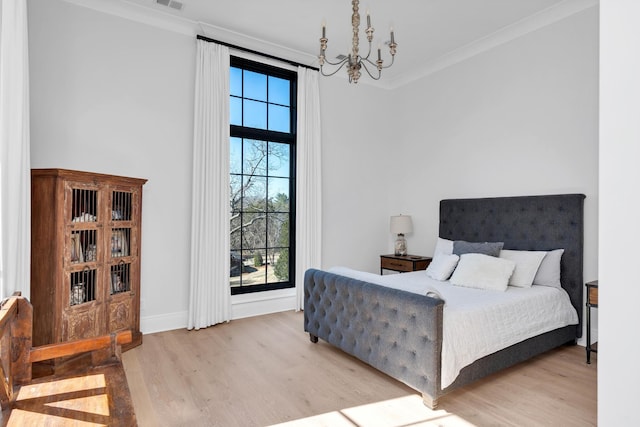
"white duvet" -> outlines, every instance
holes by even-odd
[[[568,294],[562,289],[543,286],[534,286],[527,288],[508,287],[507,291],[492,291],[453,286],[447,281],[442,282],[429,278],[424,271],[399,274],[381,275],[358,271],[344,267],[334,267],[328,271],[341,275],[393,288],[430,296],[438,295],[444,300],[441,386],[443,390],[454,381],[462,368],[485,356],[532,337],[565,326],[578,323],[577,313],[571,304]]]

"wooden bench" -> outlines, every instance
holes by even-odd
[[[0,426],[57,425],[85,425],[136,426],[137,422],[125,374],[120,357],[120,346],[132,341],[131,331],[63,343],[32,347],[33,310],[29,300],[19,296],[13,296],[3,301],[0,311],[0,402],[2,409]],[[54,374],[34,379],[32,373],[33,363],[51,360],[76,360],[61,369],[56,369]]]

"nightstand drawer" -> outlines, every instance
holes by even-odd
[[[404,260],[394,259],[382,257],[381,260],[381,268],[386,269],[398,271],[404,271],[409,272],[413,271],[413,262],[410,260]]]
[[[381,255],[380,263],[382,275],[384,269],[400,272],[409,272],[423,270],[427,268],[432,259],[431,257],[418,256],[414,255],[397,256],[392,254],[387,255]]]

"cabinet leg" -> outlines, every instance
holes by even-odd
[[[586,312],[587,317],[586,330],[587,328],[586,334],[587,332],[586,354],[586,363],[590,365],[591,345],[591,308],[589,304],[587,304],[587,314]]]

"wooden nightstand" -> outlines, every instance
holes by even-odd
[[[380,256],[380,270],[383,275],[383,269],[401,272],[410,272],[414,271],[425,270],[431,262],[432,258],[428,257],[412,255],[398,256],[392,254]]]
[[[591,338],[591,308],[598,308],[598,281],[597,280],[590,282],[586,283],[587,293],[586,309],[587,321],[586,325],[587,337],[586,350],[587,364],[590,364],[591,352],[597,352],[597,342],[592,347]]]

